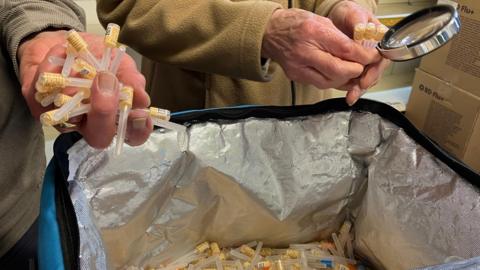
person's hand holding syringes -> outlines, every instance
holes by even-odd
[[[79,131],[90,145],[97,148],[106,148],[111,142],[116,132],[117,135],[115,150],[116,156],[121,153],[125,137],[129,145],[139,145],[146,141],[152,129],[152,124],[177,131],[179,138],[184,135],[186,129],[184,126],[169,122],[171,112],[153,107],[147,108],[150,102],[148,96],[144,90],[145,80],[135,67],[135,63],[130,57],[125,55],[126,47],[118,43],[119,25],[109,24],[103,42],[103,46],[98,46],[99,42],[91,42],[93,52],[84,37],[89,41],[97,41],[99,37],[84,33],[79,33],[74,30],[66,32],[58,31],[39,34],[31,40],[25,42],[19,47],[20,72],[24,95],[34,116],[39,115],[42,124],[56,127],[60,132]],[[39,44],[52,46],[49,52],[31,53],[37,50]],[[60,40],[67,41],[67,46],[58,45]],[[103,56],[99,62],[96,58],[103,50]],[[118,116],[118,125],[114,125]]]
[[[374,86],[379,80],[383,72],[391,62],[382,56],[375,47],[389,29],[377,19],[371,11],[354,1],[341,1],[333,7],[328,16],[337,28],[352,39],[358,44],[362,45],[365,51],[373,52],[379,56],[376,62],[370,63],[366,65],[361,75],[351,80],[346,84],[345,88],[348,92],[346,98],[348,104],[352,105],[370,88]]]

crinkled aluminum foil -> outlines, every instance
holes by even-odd
[[[418,270],[476,270],[480,269],[480,257],[464,260],[463,258],[452,256],[454,257],[447,258],[447,263],[441,265],[437,265],[424,268]]]
[[[283,120],[254,118],[236,121],[220,121],[195,124],[188,128],[189,143],[188,152],[180,152],[174,132],[155,131],[145,145],[138,147],[126,147],[121,157],[113,157],[110,151],[92,150],[82,140],[70,149],[70,181],[74,181],[83,192],[90,209],[77,209],[86,205],[76,205],[76,211],[89,212],[102,236],[111,269],[130,265],[158,265],[191,250],[195,244],[205,240],[217,241],[222,245],[236,245],[253,240],[263,240],[266,245],[279,246],[325,238],[338,228],[345,218],[353,218],[356,228],[356,251],[380,268],[393,269],[406,269],[444,263],[446,258],[453,256],[468,258],[480,255],[480,192],[457,175],[411,139],[399,128],[375,114],[340,112]],[[81,242],[94,240],[81,235]],[[81,245],[87,249],[95,245]]]
[[[97,228],[94,224],[94,219],[91,215],[90,207],[83,191],[75,182],[71,182],[70,187],[70,191],[72,202],[76,211],[77,220],[79,231],[80,239],[88,241],[80,241],[80,270],[103,269],[107,269],[107,264],[105,251],[100,234]]]

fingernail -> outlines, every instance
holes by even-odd
[[[147,118],[137,118],[132,120],[132,126],[134,130],[140,130],[146,127]]]
[[[99,72],[97,76],[97,89],[104,94],[108,94],[109,95],[113,94],[116,90],[118,82],[117,78],[111,73],[109,72]]]
[[[148,100],[147,104],[148,104],[147,106],[148,108],[151,104],[151,99],[149,95],[148,96],[148,92],[147,95]]]
[[[360,96],[352,98],[346,100],[346,101],[349,106],[353,106],[360,98]]]

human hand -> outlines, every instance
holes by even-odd
[[[353,38],[353,33],[355,25],[361,23],[365,24],[370,23],[377,25],[381,24],[369,10],[352,1],[342,1],[333,8],[328,17],[330,18],[335,26],[344,33],[351,38]],[[349,105],[353,105],[368,89],[376,84],[384,71],[388,67],[390,63],[388,59],[381,57],[377,57],[377,61],[369,64],[365,69],[362,75],[358,78],[351,80],[344,89],[348,91],[346,99]],[[376,54],[380,55],[377,50]]]
[[[116,75],[106,72],[98,72],[93,84],[90,99],[91,108],[87,115],[77,116],[68,122],[77,126],[72,130],[78,130],[92,147],[99,148],[105,148],[109,146],[116,132],[116,118],[118,110],[119,93],[119,82],[133,87],[134,93],[132,110],[129,115],[126,142],[131,145],[139,145],[145,142],[153,129],[152,123],[148,113],[142,110],[150,105],[150,99],[145,90],[145,78],[137,69],[132,57],[124,56],[121,61],[120,66]],[[52,72],[59,73],[62,68],[47,61],[50,56],[65,58],[66,31],[47,31],[38,34],[32,38],[20,44],[17,55],[19,61],[20,79],[22,87],[22,93],[33,116],[38,119],[41,113],[54,109],[53,105],[42,107],[35,99],[35,83],[42,72]],[[90,52],[99,59],[104,50],[103,37],[87,33],[79,33],[89,46]],[[79,89],[68,87],[62,92],[69,95],[75,94]],[[56,127],[63,133],[68,130]],[[73,73],[69,76],[75,76],[79,74]]]
[[[263,38],[262,49],[262,57],[270,58],[280,64],[288,77],[292,80],[307,84],[311,84],[320,89],[331,88],[345,89],[351,86],[347,83],[363,74],[364,66],[381,61],[381,57],[375,49],[364,48],[335,27],[331,20],[300,9],[279,9],[273,13]]]
[[[338,29],[351,38],[353,38],[353,33],[355,25],[359,23],[374,23],[376,26],[381,24],[379,20],[375,18],[374,14],[369,10],[365,8],[357,3],[353,1],[344,0],[335,5],[328,15],[332,22]]]

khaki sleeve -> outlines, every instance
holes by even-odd
[[[253,80],[263,81],[268,80],[268,74],[261,64],[261,47],[263,35],[268,21],[275,9],[282,8],[280,4],[268,1],[187,0],[126,0],[122,1],[114,0],[97,0],[97,11],[99,18],[103,25],[112,22],[121,25],[120,41],[130,46],[145,56],[155,61],[167,63],[191,70]]]
[[[72,0],[28,0],[2,0],[0,3],[0,32],[2,39],[2,47],[6,48],[12,60],[15,71],[18,77],[18,65],[16,56],[18,47],[21,41],[26,37],[34,33],[53,28],[56,29],[74,29],[84,31],[85,17],[82,9],[75,4]]]
[[[330,12],[337,3],[344,1],[353,1],[372,11],[373,14],[375,14],[377,10],[377,0],[326,0],[322,1],[316,1],[318,2],[315,8],[315,13],[321,16],[328,16]]]

